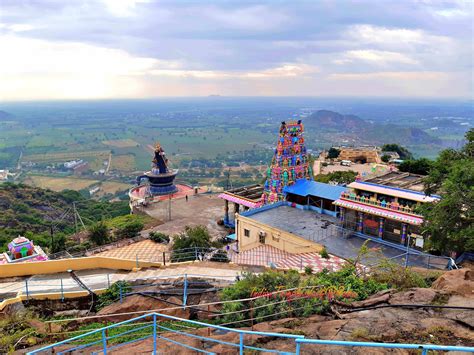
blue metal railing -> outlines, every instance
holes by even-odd
[[[302,346],[319,346],[323,345],[330,346],[358,347],[371,348],[408,349],[421,350],[423,355],[427,355],[429,351],[454,351],[474,353],[474,347],[460,346],[451,346],[423,344],[381,343],[331,340],[307,339],[301,335],[254,331],[229,328],[222,326],[195,321],[158,313],[151,313],[99,329],[56,343],[26,353],[31,355],[58,351],[58,354],[68,353],[72,351],[95,347],[94,349],[89,349],[93,354],[101,353],[105,355],[111,350],[132,343],[151,338],[153,339],[153,347],[152,354],[156,354],[159,347],[158,340],[162,340],[179,346],[183,348],[206,354],[214,354],[204,349],[197,348],[181,341],[182,337],[187,337],[223,345],[237,349],[241,355],[247,350],[281,354],[290,354],[301,355]],[[226,332],[238,333],[239,342],[230,342],[173,329],[169,326],[160,324],[160,317],[170,321],[176,321],[203,328],[211,328]],[[284,338],[295,342],[295,352],[291,352],[274,349],[263,348],[245,344],[245,335],[263,336],[274,338]],[[109,330],[151,317],[153,323],[144,325],[142,323],[137,327],[109,337]],[[140,334],[137,338],[109,346],[109,341],[146,329],[150,329],[150,334]],[[179,341],[165,336],[165,333],[179,335]],[[100,339],[94,338],[84,344],[85,338],[98,335]],[[67,348],[68,344],[72,346]]]
[[[57,343],[40,348],[27,353],[32,355],[44,353],[48,351],[52,352],[59,349],[58,354],[68,353],[74,350],[83,349],[93,346],[100,347],[102,349],[94,349],[94,353],[100,352],[106,355],[108,350],[134,342],[140,341],[149,338],[153,338],[153,354],[157,354],[158,344],[158,339],[162,339],[182,347],[207,354],[214,354],[206,350],[193,347],[185,343],[164,336],[162,333],[166,332],[179,335],[185,337],[195,338],[240,349],[239,354],[243,355],[245,349],[282,354],[287,354],[288,352],[275,349],[269,349],[257,347],[249,345],[245,345],[245,335],[254,335],[277,338],[294,339],[304,338],[304,336],[300,335],[252,331],[229,328],[222,326],[195,321],[158,313],[151,313],[125,321],[94,330]],[[227,332],[235,333],[239,335],[239,343],[230,342],[180,331],[161,325],[158,318],[163,318],[167,320],[182,322],[195,326],[215,329]],[[112,336],[108,336],[109,330],[147,318],[152,318],[152,324],[135,328]],[[150,335],[140,337],[136,339],[111,346],[108,345],[109,341],[147,328],[154,329]],[[100,340],[94,339],[88,343],[84,344],[80,344],[85,338],[100,334]],[[68,345],[72,345],[72,347],[64,349]]]

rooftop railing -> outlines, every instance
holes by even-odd
[[[342,192],[340,198],[343,199],[350,200],[368,205],[379,207],[393,211],[398,212],[410,214],[420,216],[420,214],[414,211],[415,209],[407,205],[402,205],[396,202],[388,202],[384,200],[380,201],[374,198],[367,197],[353,193],[347,192]]]

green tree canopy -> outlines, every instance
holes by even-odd
[[[353,171],[336,171],[326,174],[322,174],[318,175],[315,177],[315,181],[325,183],[348,184],[354,181],[357,175],[357,172]]]
[[[328,150],[328,158],[333,159],[337,159],[340,153],[340,150],[336,148],[332,147]]]
[[[474,128],[466,134],[467,144],[460,150],[447,149],[441,152],[438,158],[433,163],[429,175],[425,180],[425,193],[429,195],[437,192],[441,197],[439,202],[432,204],[426,204],[421,208],[425,218],[425,231],[430,234],[429,246],[442,252],[451,251],[461,252],[474,250]]]
[[[100,221],[92,225],[89,229],[89,234],[88,232],[89,239],[93,242],[98,245],[102,245],[107,243],[110,239],[108,227],[107,226],[104,222]]]
[[[430,170],[433,163],[432,161],[426,158],[419,158],[421,159],[407,160],[406,160],[399,165],[399,170],[403,172],[407,172],[415,174],[426,175],[428,175]]]

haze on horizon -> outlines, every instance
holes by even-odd
[[[0,0],[0,101],[29,100],[145,98],[172,96],[205,96],[215,94],[230,96],[332,96],[469,98],[473,98],[473,3],[469,1],[350,1],[284,2],[216,1],[86,0],[81,1],[43,0]]]

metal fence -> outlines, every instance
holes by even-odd
[[[209,350],[211,344],[220,345],[223,349],[235,351],[242,355],[246,352],[253,352],[284,354],[302,354],[303,347],[315,350],[321,346],[335,346],[353,347],[419,350],[425,355],[430,351],[453,351],[473,353],[474,347],[452,346],[445,346],[426,344],[369,343],[365,342],[307,339],[302,335],[254,331],[231,328],[192,320],[184,319],[159,313],[151,313],[88,332],[57,343],[28,352],[29,355],[37,354],[54,353],[63,354],[75,351],[84,351],[94,354],[104,354],[128,344],[140,342],[142,352],[151,351],[154,355],[159,353],[163,344],[167,343],[189,352],[195,352],[207,354],[215,354]],[[278,348],[269,348],[269,343],[273,340],[281,340],[294,345],[294,351],[284,351]],[[234,333],[238,341],[230,339],[223,340],[210,336],[212,330],[221,334]],[[196,334],[195,328],[205,328],[209,330],[207,336]],[[254,340],[265,336],[264,347]],[[200,340],[201,347],[194,342],[190,344],[185,340],[192,340],[196,339]],[[142,342],[147,339],[152,339],[152,341]]]

